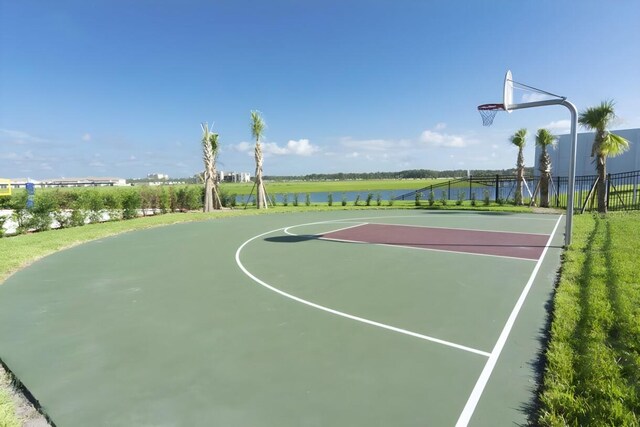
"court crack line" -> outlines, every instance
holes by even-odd
[[[282,227],[278,229],[273,230],[254,236],[243,243],[237,250],[235,256],[236,263],[243,273],[260,285],[284,297],[322,311],[338,316],[394,332],[457,349],[476,354],[489,358],[491,353],[459,344],[396,327],[339,311],[301,298],[283,291],[270,285],[254,275],[244,266],[240,259],[240,255],[244,247],[255,240],[270,234],[294,227]],[[311,225],[324,224],[342,221],[321,221],[294,226],[299,227]]]

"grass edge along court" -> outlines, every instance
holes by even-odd
[[[547,351],[538,422],[542,425],[601,425],[636,426],[640,424],[640,270],[637,263],[640,256],[640,212],[608,213],[606,217],[595,215],[580,215],[575,217],[574,242],[566,252],[554,301],[549,345]]]
[[[633,371],[633,357],[638,357],[637,344],[637,331],[630,322],[629,313],[636,316],[634,325],[638,325],[638,277],[634,270],[634,260],[638,255],[638,242],[629,236],[628,230],[637,230],[640,217],[637,213],[610,213],[606,219],[584,215],[576,216],[574,241],[567,255],[558,292],[554,306],[554,323],[548,358],[540,421],[544,425],[572,424],[602,416],[611,416],[610,412],[598,416],[598,412],[607,407],[620,408],[620,405],[610,404],[605,399],[619,399],[619,393],[608,396],[593,396],[578,389],[566,381],[576,375],[571,360],[580,356],[570,347],[580,340],[574,339],[570,328],[558,326],[559,319],[569,318],[569,324],[575,325],[576,315],[566,315],[563,310],[570,312],[581,311],[576,306],[576,293],[590,293],[588,289],[578,290],[585,276],[576,272],[589,270],[585,264],[587,260],[595,265],[602,265],[605,261],[602,253],[615,260],[616,275],[609,272],[609,283],[626,284],[628,301],[636,301],[635,312],[625,309],[626,319],[614,321],[616,333],[622,332],[626,341],[625,367],[605,370],[607,374],[618,372],[615,377],[624,384],[623,390],[627,390],[638,376],[637,363]],[[98,238],[124,230],[111,230],[109,224],[100,224],[83,228],[84,234],[75,236],[69,241],[58,246],[49,244],[45,250],[30,254],[36,257],[80,241]],[[632,399],[625,398],[623,403],[628,409],[620,412],[625,418],[611,418],[616,425],[634,425],[633,416],[637,417],[637,392],[634,408]],[[13,409],[11,402],[3,401],[0,411],[0,419],[8,425],[20,425],[18,420],[11,421]],[[64,233],[59,230],[25,236],[33,246],[39,245],[40,239],[57,240],[46,235],[61,237]],[[587,243],[598,234],[608,235],[606,251]],[[135,229],[142,223],[148,222],[150,217],[125,222],[127,228]],[[603,298],[602,291],[593,294],[591,304],[597,305],[598,298]],[[7,277],[6,265],[1,266],[0,276]],[[572,298],[566,299],[564,288],[572,289],[569,293]],[[190,220],[201,220],[207,218],[197,214]],[[602,400],[598,406],[590,402],[597,397]],[[90,229],[105,228],[109,230],[97,233]],[[10,244],[12,239],[1,239],[0,243]],[[165,221],[171,223],[179,220],[165,217]],[[629,287],[627,283],[635,281],[636,288]],[[587,366],[583,373],[595,370]],[[566,357],[567,347],[571,357]],[[566,354],[557,355],[560,350]],[[599,232],[594,234],[596,227]]]

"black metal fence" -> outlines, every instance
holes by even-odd
[[[515,176],[496,175],[489,177],[472,177],[450,180],[416,190],[393,198],[397,200],[412,200],[416,198],[416,193],[420,193],[420,199],[428,198],[432,193],[434,198],[451,200],[462,199],[467,200],[476,199],[479,204],[484,200],[500,203],[514,202],[517,181]],[[609,210],[640,210],[640,171],[634,171],[607,175],[607,183],[606,202]],[[597,198],[593,189],[596,182],[597,175],[589,175],[575,177],[574,211],[597,209]],[[550,207],[567,208],[567,199],[568,177],[553,177],[549,186]],[[540,203],[539,185],[540,177],[534,176],[525,176],[523,184],[523,199],[525,204],[536,205]]]

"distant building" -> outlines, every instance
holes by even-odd
[[[239,173],[232,172],[226,173],[224,173],[221,171],[219,176],[223,178],[219,179],[223,182],[229,182],[240,183],[249,182],[251,181],[250,176],[250,174],[245,172]]]
[[[34,184],[36,188],[45,188],[50,187],[54,188],[77,187],[95,187],[118,186],[126,186],[127,184],[125,179],[112,177],[87,177],[83,178],[63,178],[55,179],[35,180],[27,178],[15,178],[11,179],[11,186],[14,188],[25,188],[27,183],[29,182]]]
[[[155,180],[166,180],[169,178],[168,174],[156,173],[152,174],[148,174],[147,177],[148,179]]]
[[[623,137],[629,141],[630,145],[629,150],[623,154],[619,156],[607,159],[607,173],[617,173],[635,171],[640,170],[640,128],[635,129],[617,130],[612,131],[612,132]],[[576,176],[597,175],[591,154],[591,150],[595,135],[592,131],[588,133],[579,133],[577,137]],[[569,175],[569,169],[571,150],[571,139],[569,134],[559,136],[557,146],[548,150],[552,163],[552,176],[556,177],[560,176],[565,177]],[[539,165],[540,147],[536,146],[534,173],[537,177],[540,173],[538,169]]]

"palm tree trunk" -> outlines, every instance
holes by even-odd
[[[213,185],[212,188],[212,199],[213,197],[212,204],[214,209],[218,210],[222,208],[222,204],[219,195],[218,181],[217,177],[216,162],[216,153],[213,153],[212,166]]]
[[[550,159],[548,154],[546,150],[546,146],[542,145],[542,151],[540,157],[540,164],[539,169],[541,173],[540,182],[540,206],[547,208],[549,207],[549,182],[551,178],[550,169]]]
[[[523,196],[522,192],[524,177],[524,160],[523,151],[522,147],[519,147],[517,162],[517,176],[516,189],[514,199],[515,205],[523,205]]]
[[[204,173],[205,185],[204,204],[203,207],[204,212],[210,212],[214,210],[214,204],[212,198],[212,190],[214,186],[214,181],[212,169],[210,153],[209,154],[205,148],[205,169]]]
[[[204,204],[203,208],[204,212],[209,212],[213,211],[212,195],[212,191],[213,183],[211,178],[210,180],[209,176],[205,177],[205,191]],[[205,171],[205,175],[207,175],[206,173]]]
[[[259,141],[257,140],[255,149],[256,171],[255,175],[257,191],[257,199],[256,201],[257,209],[267,208],[266,198],[264,186],[262,178],[262,156],[261,147]]]
[[[598,154],[596,161],[597,161],[596,170],[597,168],[598,179],[597,188],[598,212],[603,214],[607,213],[606,198],[606,191],[607,187],[606,176],[606,155]]]
[[[540,192],[540,206],[547,208],[549,207],[549,188],[550,174],[545,173],[541,175]]]

